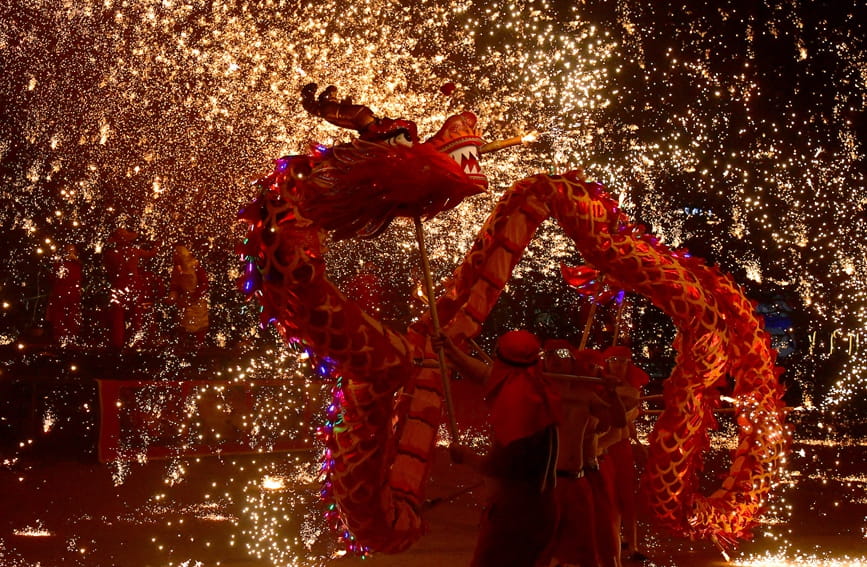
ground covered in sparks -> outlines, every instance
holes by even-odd
[[[400,566],[468,565],[474,541],[481,494],[476,476],[463,467],[450,464],[445,451],[438,452],[429,490],[428,534],[407,552],[395,556],[377,555],[364,559],[344,555],[317,517],[321,514],[315,473],[318,457],[315,451],[117,464],[101,464],[68,448],[51,456],[20,450],[21,457],[5,459],[0,470],[0,565],[11,567],[205,566],[268,567],[275,565]],[[867,564],[864,548],[867,535],[867,442],[842,439],[831,441],[826,429],[824,434],[806,436],[796,433],[788,477],[776,490],[754,540],[731,552],[729,565],[748,566],[792,565],[851,566]],[[650,525],[641,524],[649,566],[711,566],[728,564],[713,544],[674,538]],[[705,474],[711,487],[724,464],[729,444],[723,435],[716,437]]]

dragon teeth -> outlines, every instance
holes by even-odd
[[[475,145],[470,144],[456,148],[449,153],[450,157],[463,168],[464,172],[469,174],[476,173],[480,173],[481,169],[478,162],[478,151]]]

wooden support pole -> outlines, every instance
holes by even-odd
[[[584,328],[579,346],[579,350],[583,350],[587,348],[586,347],[589,337],[590,332],[595,315],[596,309],[597,308],[596,303],[591,300],[591,304],[587,319]]]
[[[544,371],[540,374],[545,378],[557,380],[562,380],[594,384],[602,384],[606,381],[603,378],[590,376],[550,372]]]
[[[617,346],[618,343],[622,317],[626,300],[625,295],[620,302],[617,309],[616,313],[615,326],[612,341],[612,346]]]
[[[420,217],[414,217],[416,237],[420,254],[424,276],[425,286],[431,317],[434,335],[437,336],[441,333],[440,324],[436,307],[436,301],[428,256],[425,244],[423,227]],[[446,405],[449,432],[452,443],[458,444],[458,435],[453,400],[451,394],[450,381],[445,361],[445,357],[442,347],[437,352],[438,361],[443,385],[443,394]]]
[[[487,364],[491,364],[494,362],[491,356],[489,356],[485,350],[473,339],[469,339],[468,341],[471,346]]]

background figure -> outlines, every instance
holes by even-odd
[[[612,465],[607,479],[622,531],[624,556],[640,562],[648,558],[638,550],[637,513],[636,495],[638,487],[635,452],[644,450],[638,439],[634,423],[640,412],[641,389],[649,382],[649,375],[633,364],[631,350],[626,346],[612,346],[603,352],[607,365],[607,375],[618,383],[615,390],[626,411],[627,425],[627,434],[609,448],[607,457]]]
[[[142,266],[140,272],[142,284],[140,298],[140,306],[142,313],[142,321],[139,333],[141,340],[139,344],[147,348],[158,348],[165,345],[164,329],[161,328],[161,301],[167,297],[166,280],[158,271]]]
[[[560,515],[553,544],[549,551],[550,559],[557,565],[572,565],[580,567],[599,567],[595,504],[592,488],[585,474],[585,447],[592,446],[586,439],[594,434],[598,416],[607,410],[608,406],[596,393],[596,386],[591,380],[597,377],[602,364],[600,352],[587,350],[577,351],[568,342],[557,340],[546,341],[545,370],[557,374],[553,379],[560,393],[563,414],[561,426],[561,438],[560,453],[557,465],[557,480],[556,493],[560,508]]]
[[[434,342],[435,349],[441,344],[448,358],[467,379],[484,382],[492,429],[492,444],[486,456],[477,455],[465,447],[451,446],[451,455],[455,462],[469,464],[484,474],[487,487],[487,500],[471,565],[475,567],[535,567],[552,541],[558,513],[554,491],[560,407],[556,392],[543,377],[539,355],[541,347],[537,338],[527,331],[512,331],[499,338],[496,359],[489,365],[466,354],[445,337]]]
[[[80,336],[82,321],[82,266],[78,256],[78,251],[74,245],[67,245],[64,249],[64,255],[53,264],[50,279],[50,286],[45,318],[50,325],[52,341],[64,346],[76,343]]]
[[[207,273],[199,262],[185,246],[180,245],[175,248],[169,290],[168,302],[177,306],[178,310],[178,340],[184,349],[195,350],[203,346],[209,326],[208,283]]]
[[[604,403],[598,414],[592,415],[588,432],[585,436],[585,475],[590,485],[593,494],[598,558],[602,567],[621,567],[620,513],[615,504],[614,495],[606,478],[612,475],[614,464],[607,453],[609,448],[627,434],[627,424],[626,411],[620,398],[616,392],[616,382],[602,372],[603,383],[596,393]]]
[[[128,338],[137,335],[141,329],[144,321],[147,305],[143,300],[146,290],[146,285],[140,266],[142,260],[154,257],[157,252],[157,248],[149,249],[140,248],[132,244],[139,234],[122,228],[117,228],[109,239],[109,247],[104,253],[105,262],[110,286],[109,326],[110,334],[110,346],[119,350],[125,346]]]

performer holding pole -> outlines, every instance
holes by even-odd
[[[464,463],[484,474],[488,502],[482,517],[472,565],[483,566],[505,565],[528,566],[536,565],[550,544],[556,527],[557,509],[554,489],[559,441],[560,404],[558,393],[542,373],[541,345],[537,337],[524,329],[505,333],[498,340],[494,363],[488,364],[459,349],[446,335],[435,336],[434,346],[456,366],[467,379],[485,384],[485,400],[489,407],[492,439],[486,454],[480,455],[468,448],[455,444],[450,447],[450,454],[456,463]]]

